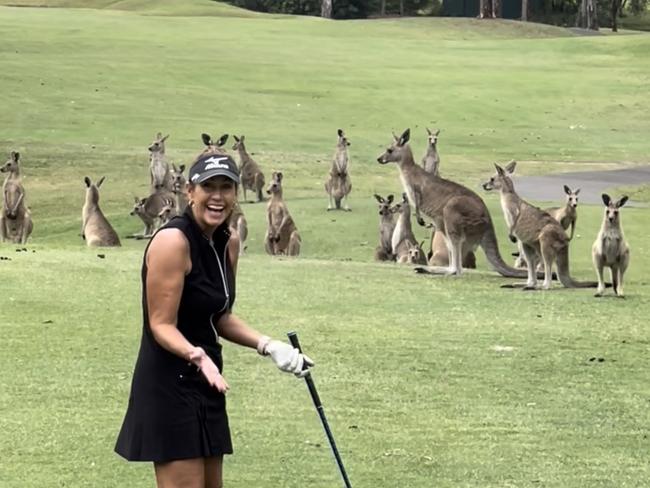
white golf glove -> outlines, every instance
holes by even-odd
[[[293,347],[289,344],[279,341],[271,339],[265,336],[260,339],[257,349],[260,354],[270,356],[277,367],[282,371],[294,374],[299,377],[303,377],[308,373],[308,369],[303,369],[304,364],[310,367],[315,363],[307,356],[300,353],[298,349]]]

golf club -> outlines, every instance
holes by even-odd
[[[304,378],[308,387],[311,397],[316,408],[330,445],[346,488],[352,488],[346,472],[332,433],[325,415],[325,413],[315,386],[310,373],[308,372]],[[294,348],[298,349],[302,354],[302,351],[296,331],[292,331],[287,334],[290,342]],[[303,369],[307,369],[306,364]]]

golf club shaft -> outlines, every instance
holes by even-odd
[[[352,488],[346,472],[332,433],[330,428],[322,405],[314,383],[310,373],[307,373],[304,378],[307,384],[311,396],[318,413],[333,453],[346,488]],[[302,353],[302,350],[296,332],[290,332],[287,334],[291,344]],[[303,368],[307,369],[306,364]]]

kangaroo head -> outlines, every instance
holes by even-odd
[[[172,217],[172,213],[175,208],[175,204],[172,199],[166,198],[163,202],[163,206],[158,214],[158,218],[160,219],[163,224],[168,222]]]
[[[605,212],[605,218],[611,223],[617,223],[619,219],[619,210],[628,200],[628,196],[621,197],[618,201],[614,202],[608,194],[602,194],[602,199],[606,207]]]
[[[344,148],[351,145],[349,141],[345,135],[342,129],[338,129],[337,133],[338,135],[338,139],[337,146]]]
[[[273,172],[272,174],[271,181],[267,188],[267,193],[271,195],[278,193],[282,191],[282,182],[283,176],[282,172]]]
[[[232,147],[232,150],[235,151],[239,150],[241,147],[241,149],[245,149],[244,140],[245,142],[245,135],[240,135],[242,136],[238,137],[234,135],[235,142]]]
[[[566,185],[563,186],[564,190],[567,196],[567,204],[573,208],[577,208],[578,204],[578,194],[580,193],[580,189],[572,190]]]
[[[408,247],[409,245],[408,252],[408,263],[413,264],[417,264],[422,262],[424,253],[423,254],[422,248],[424,241],[419,245],[417,244],[408,243]]]
[[[379,215],[384,216],[393,214],[391,207],[394,197],[392,194],[388,195],[385,199],[377,194],[373,194],[378,203]]]
[[[134,206],[131,212],[130,213],[131,216],[139,215],[143,215],[145,212],[145,205],[147,201],[146,197],[142,199],[134,196]]]
[[[151,153],[156,153],[165,154],[165,142],[169,136],[169,134],[163,137],[162,133],[158,132],[154,140],[148,148]]]
[[[181,164],[178,168],[172,163],[171,175],[172,181],[172,191],[176,193],[183,191],[186,183],[186,179],[183,173],[185,169],[185,165]]]
[[[377,161],[381,164],[386,164],[390,162],[398,162],[402,160],[406,150],[407,150],[408,146],[407,144],[410,138],[410,129],[407,128],[399,138],[393,132],[393,143],[388,147],[384,153],[377,158]]]
[[[87,194],[87,198],[90,198],[91,202],[97,204],[99,200],[99,189],[105,180],[105,176],[101,177],[97,182],[98,183],[93,183],[89,177],[85,175],[84,182],[87,188],[86,190]]]
[[[223,148],[229,136],[228,134],[223,134],[217,141],[213,141],[210,135],[206,133],[202,133],[201,137],[204,144],[207,148],[204,148],[204,152],[210,151],[221,154],[225,154],[225,150]]]
[[[19,165],[20,153],[13,151],[11,151],[9,159],[5,163],[5,164],[0,167],[0,172],[6,172],[11,173],[15,172],[19,169]]]
[[[510,188],[512,179],[508,176],[514,173],[517,163],[513,160],[504,168],[495,163],[496,173],[487,181],[482,184],[483,189],[487,191],[496,190],[500,190],[504,188]]]
[[[427,127],[426,130],[428,134],[428,144],[435,149],[436,147],[440,130],[438,129],[433,132],[429,129]]]

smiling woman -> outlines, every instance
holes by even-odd
[[[235,280],[240,239],[229,231],[228,220],[236,203],[239,174],[236,164],[228,155],[202,152],[190,169],[188,188],[189,204],[184,213],[170,221],[155,234],[146,250],[141,276],[143,287],[142,303],[144,320],[140,350],[134,371],[128,407],[115,449],[118,454],[131,461],[153,461],[158,486],[189,486],[200,488],[222,486],[222,458],[233,451],[224,395],[230,387],[222,375],[223,365],[220,337],[270,356],[280,370],[303,376],[303,365],[313,365],[312,361],[288,344],[272,340],[253,329],[231,313],[235,298]]]

